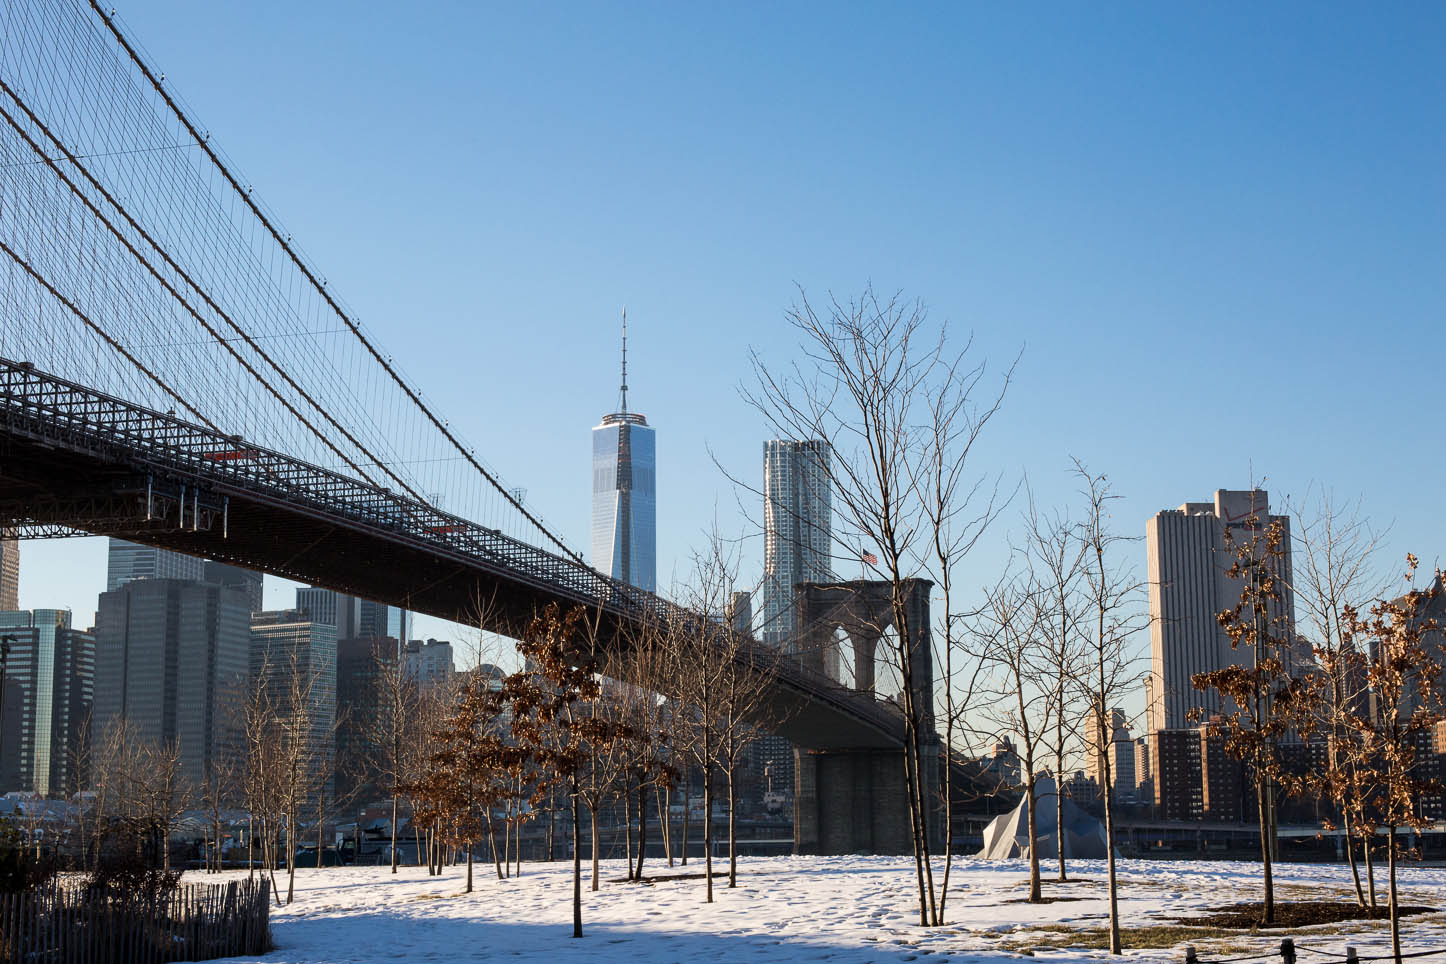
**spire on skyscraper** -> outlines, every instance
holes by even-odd
[[[627,371],[626,356],[627,334],[626,309],[624,305],[622,312],[622,342],[621,365],[622,376],[619,413],[627,413]]]

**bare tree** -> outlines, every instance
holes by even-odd
[[[1357,767],[1359,735],[1350,725],[1351,715],[1367,701],[1365,660],[1354,644],[1353,628],[1345,618],[1346,608],[1358,600],[1378,597],[1385,587],[1375,563],[1380,537],[1360,515],[1359,504],[1340,505],[1323,489],[1289,512],[1296,517],[1293,591],[1303,610],[1321,673],[1314,679],[1321,687],[1319,703],[1323,715],[1317,724],[1327,740],[1327,762],[1315,786],[1337,804],[1358,905],[1375,907],[1376,891],[1369,843],[1375,827],[1363,828],[1362,799],[1369,776]],[[1369,895],[1363,890],[1354,841],[1359,836],[1366,866]]]
[[[934,706],[916,690],[914,645],[928,627],[910,625],[909,592],[930,553],[931,514],[925,510],[921,481],[932,477],[930,451],[940,440],[933,413],[942,413],[967,425],[947,462],[952,473],[964,474],[969,448],[998,407],[1004,388],[982,405],[974,404],[983,369],[970,363],[970,344],[957,351],[950,348],[943,328],[931,330],[923,304],[878,296],[868,287],[856,301],[832,299],[825,314],[818,313],[803,294],[788,318],[803,341],[804,363],[782,368],[771,367],[754,353],[755,387],[744,394],[780,437],[823,440],[831,454],[824,467],[843,530],[837,538],[852,554],[877,546],[876,573],[891,584],[892,633],[884,653],[902,684],[905,778],[921,926],[937,925],[941,920],[931,858],[930,825],[937,810],[926,775],[938,762],[925,757],[934,749]]]
[[[981,694],[979,722],[1001,737],[1012,734],[1018,741],[1021,769],[1021,781],[1026,809],[1030,872],[1029,901],[1042,901],[1037,824],[1038,784],[1036,761],[1046,741],[1052,719],[1051,678],[1040,670],[1038,659],[1047,611],[1040,603],[1040,588],[1028,578],[1007,578],[987,593],[986,604],[971,626],[975,656],[986,665],[989,676]]]
[[[985,369],[982,364],[966,370],[957,360],[926,390],[928,425],[919,459],[911,462],[912,480],[930,538],[921,563],[932,578],[941,607],[932,636],[943,685],[942,704],[944,723],[941,798],[944,826],[945,865],[934,918],[939,924],[945,921],[954,846],[954,781],[949,770],[954,759],[956,733],[971,709],[983,662],[967,659],[965,640],[958,627],[965,615],[957,611],[956,572],[1014,493],[1002,498],[999,478],[972,477],[969,457],[985,426],[1001,405],[1014,371],[1012,365],[992,403],[982,410],[974,407],[971,400]],[[956,680],[956,673],[972,662],[973,669]],[[963,666],[955,665],[956,654],[964,657]]]
[[[1087,512],[1080,534],[1086,549],[1083,564],[1089,610],[1087,683],[1104,806],[1109,907],[1110,953],[1122,954],[1114,841],[1114,764],[1109,751],[1114,738],[1111,708],[1135,680],[1128,642],[1141,626],[1140,598],[1143,585],[1128,566],[1111,559],[1113,547],[1124,539],[1110,530],[1108,506],[1115,498],[1105,476],[1092,474],[1077,459],[1075,464],[1087,502]]]
[[[379,750],[375,766],[378,779],[388,790],[391,798],[390,855],[391,872],[395,874],[398,868],[398,838],[400,815],[401,786],[414,781],[418,775],[413,768],[416,757],[412,745],[419,695],[416,682],[407,671],[405,662],[399,649],[394,653],[377,652],[375,685],[378,690],[380,712],[371,726],[371,740]]]
[[[1059,513],[1048,515],[1038,510],[1031,496],[1025,520],[1028,558],[1039,589],[1039,603],[1046,611],[1041,623],[1040,667],[1050,702],[1053,725],[1045,740],[1053,756],[1056,785],[1056,828],[1063,828],[1064,796],[1062,789],[1066,771],[1066,756],[1076,749],[1079,737],[1074,724],[1081,717],[1079,701],[1083,688],[1077,683],[1084,674],[1084,654],[1080,623],[1083,600],[1079,598],[1088,542],[1067,516]],[[1064,833],[1055,834],[1059,881],[1067,880]]]
[[[273,820],[284,825],[287,873],[287,905],[294,901],[295,883],[296,845],[301,808],[307,803],[310,794],[317,791],[317,761],[322,748],[324,723],[318,719],[317,705],[323,670],[312,666],[311,654],[302,652],[300,647],[289,647],[281,659],[273,659],[271,653],[264,653],[254,685],[262,691],[258,696],[257,740],[265,744],[259,748],[264,764],[266,802],[273,808]],[[273,833],[280,831],[282,826],[273,826]]]

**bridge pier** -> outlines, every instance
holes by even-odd
[[[903,855],[913,853],[903,750],[890,749],[809,750],[795,749],[794,833],[796,854],[840,855],[847,854]],[[927,748],[922,769],[928,807],[928,824],[931,853],[942,850],[943,816],[938,800],[940,753],[936,741]]]
[[[844,747],[795,748],[794,830],[796,854],[911,854],[913,850],[904,749],[896,747]],[[890,582],[858,580],[827,584],[799,583],[795,602],[799,631],[797,651],[801,663],[824,672],[836,647],[835,633],[842,628],[854,649],[854,691],[878,697],[874,664],[877,645],[894,620]],[[944,819],[939,799],[941,747],[933,728],[933,668],[929,629],[929,581],[909,579],[905,588],[910,640],[907,647],[915,702],[922,712],[925,735],[921,767],[931,853],[942,850]]]

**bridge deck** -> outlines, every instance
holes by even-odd
[[[676,618],[683,612],[666,601],[579,564],[416,501],[161,412],[141,407],[13,361],[0,358],[0,526],[17,528],[23,535],[59,534],[73,530],[110,535],[255,569],[516,637],[538,610],[553,602],[597,612],[603,646],[626,646],[630,633],[651,622]],[[773,679],[765,709],[777,733],[809,749],[901,746],[902,719],[892,708],[758,648],[757,660],[767,659]]]

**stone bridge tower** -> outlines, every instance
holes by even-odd
[[[912,847],[904,753],[900,747],[833,747],[826,749],[797,748],[795,771],[795,852],[802,854],[910,854]],[[854,653],[854,689],[897,704],[897,694],[879,694],[876,689],[875,656],[880,639],[894,626],[891,586],[888,581],[859,580],[825,584],[801,583],[796,587],[797,655],[803,666],[822,673],[830,663],[839,629],[846,635]],[[930,638],[930,580],[914,579],[904,582],[909,659],[914,700],[921,709],[923,734],[922,763],[931,851],[942,846],[943,815],[938,799],[940,748],[933,722],[933,662]]]

